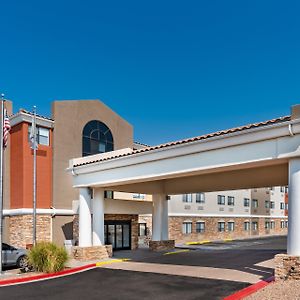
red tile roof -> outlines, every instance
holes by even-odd
[[[291,116],[285,116],[265,121],[246,125],[225,130],[223,130],[208,134],[190,138],[171,142],[166,143],[154,146],[149,146],[141,149],[135,150],[129,153],[118,155],[113,156],[96,160],[74,165],[74,167],[90,164],[98,162],[105,161],[117,158],[134,155],[140,153],[147,152],[159,149],[178,145],[183,144],[195,142],[195,141],[206,140],[213,137],[226,135],[232,133],[238,132],[255,128],[262,127],[279,123],[286,122],[291,120]]]

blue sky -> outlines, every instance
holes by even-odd
[[[134,126],[136,140],[150,144],[154,144],[197,135],[288,114],[292,104],[300,103],[300,1],[253,0],[249,1],[214,0],[198,1],[71,1],[24,1],[2,1],[0,3],[1,14],[0,21],[0,91],[13,100],[15,111],[22,107],[30,110],[36,104],[40,114],[50,115],[50,102],[57,99],[100,99]]]

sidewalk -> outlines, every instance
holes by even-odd
[[[6,270],[1,274],[0,275],[0,284],[1,282],[1,281],[11,279],[20,278],[24,278],[32,276],[35,276],[42,273],[36,272],[21,273],[19,269],[8,269],[10,270]]]

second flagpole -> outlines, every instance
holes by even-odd
[[[36,130],[36,106],[34,106],[33,109],[33,125],[32,123],[33,129],[33,141],[32,145],[33,149],[33,246],[37,245],[36,244],[36,226],[37,222],[36,217],[37,219],[36,212],[37,207],[36,194],[37,184],[36,180],[37,176],[36,171],[37,167],[36,156],[37,147]]]

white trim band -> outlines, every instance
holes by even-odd
[[[57,209],[53,208],[51,209],[37,209],[37,214],[42,215],[51,215],[53,216],[58,215],[71,216],[77,214],[71,209]],[[18,209],[4,209],[3,211],[3,215],[6,216],[13,216],[26,215],[33,214],[33,209],[31,208],[22,208]]]
[[[175,213],[171,213],[170,212],[169,217],[196,217],[200,218],[205,217],[224,218],[261,218],[286,219],[289,217],[287,216],[283,216],[265,215],[252,215],[246,214],[248,215],[236,214],[227,214],[229,215],[223,214],[191,214]],[[141,214],[138,216],[143,217],[149,217],[152,215],[150,214]]]

